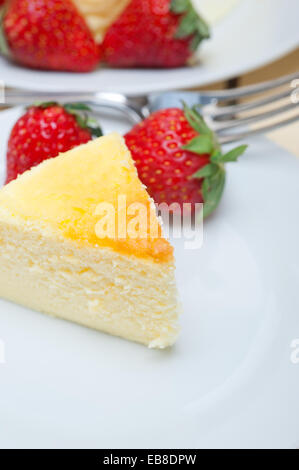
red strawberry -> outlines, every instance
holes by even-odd
[[[191,109],[185,106],[184,110],[176,108],[171,108],[156,112],[144,121],[133,128],[130,132],[126,134],[125,139],[135,161],[139,176],[156,203],[165,203],[169,205],[177,201],[181,206],[185,203],[191,203],[193,210],[195,203],[204,203],[204,216],[208,215],[215,210],[219,203],[223,192],[225,181],[224,163],[237,160],[247,147],[242,145],[226,154],[222,154],[216,138],[196,109]]]
[[[107,32],[103,44],[105,58],[109,65],[120,67],[132,67],[136,66],[147,67],[176,67],[185,65],[202,40],[209,37],[209,28],[202,18],[198,15],[192,5],[191,0],[133,0]]]
[[[102,135],[101,130],[95,126],[95,122],[88,117],[84,112],[90,110],[85,105],[81,104],[66,105],[63,107],[54,103],[49,103],[43,105],[31,107],[17,122],[13,128],[8,142],[7,159],[7,175],[6,184],[14,179],[20,174],[34,166],[49,158],[55,157],[59,154],[91,140],[93,134],[97,136]]]
[[[71,0],[7,0],[4,7],[2,23],[2,41],[0,41],[0,51],[19,63],[33,68],[64,71],[88,72],[96,68],[100,59],[100,52],[84,19],[79,13]]]

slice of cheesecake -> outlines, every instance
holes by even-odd
[[[177,338],[179,310],[175,283],[173,249],[163,236],[153,203],[139,179],[132,158],[121,137],[115,133],[88,143],[47,161],[25,173],[0,190],[0,296],[30,308],[156,348],[164,348],[173,344]]]

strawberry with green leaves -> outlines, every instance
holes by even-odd
[[[156,112],[144,121],[133,128],[125,137],[127,145],[131,151],[134,160],[141,180],[147,187],[148,191],[156,203],[178,204],[190,203],[193,211],[196,203],[204,203],[204,217],[208,216],[217,208],[222,196],[226,180],[225,166],[226,162],[235,162],[245,151],[248,146],[242,145],[226,153],[223,153],[215,135],[205,122],[196,107],[191,109],[184,105],[184,110],[177,108],[171,108]]]
[[[185,65],[195,52],[202,41],[210,37],[209,28],[205,21],[201,18],[194,8],[191,0],[131,0],[128,6],[107,32],[103,44],[103,48],[105,59],[110,66],[121,67],[177,67]]]
[[[100,51],[84,19],[80,14],[71,0],[6,0],[1,10],[0,19],[0,52],[4,55],[20,64],[33,68],[51,70],[81,72],[89,72],[96,68],[100,60]]]
[[[103,135],[97,123],[89,114],[89,108],[83,104],[72,104],[61,106],[55,103],[46,103],[36,106],[30,107],[25,114],[18,119],[11,132],[9,139],[7,153],[7,176],[6,183],[10,182],[25,171],[47,159],[54,157],[77,146],[88,142],[94,136],[98,137]]]

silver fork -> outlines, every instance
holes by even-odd
[[[5,89],[5,101],[4,106],[15,106],[31,104],[35,102],[58,101],[62,103],[79,102],[87,103],[97,112],[103,108],[116,110],[122,113],[134,123],[139,122],[156,110],[179,106],[185,101],[189,106],[200,106],[201,112],[210,126],[217,134],[221,144],[232,143],[257,134],[266,133],[299,120],[299,72],[273,80],[250,86],[221,91],[188,92],[184,91],[170,92],[159,94],[155,93],[148,96],[129,97],[116,93],[88,92],[36,92],[24,90]],[[251,98],[243,104],[229,104],[244,98]],[[275,103],[275,107],[259,112],[261,108]],[[278,121],[267,123],[268,118],[279,118]],[[248,127],[256,123],[260,124],[256,128]],[[269,95],[256,97],[268,91]],[[288,112],[292,112],[291,117]]]

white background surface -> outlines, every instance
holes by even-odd
[[[82,91],[90,90],[120,92],[131,94],[139,94],[155,91],[194,86],[199,86],[241,74],[278,58],[299,45],[298,19],[299,15],[299,0],[239,0],[236,7],[217,23],[213,29],[213,36],[211,40],[205,42],[199,53],[200,63],[194,67],[185,67],[180,69],[162,70],[117,70],[101,68],[91,74],[71,74],[51,72],[39,72],[14,65],[3,58],[0,58],[0,79],[5,81],[6,85],[37,90],[54,91]]]
[[[0,447],[53,447],[144,448],[293,447],[299,443],[299,364],[291,364],[291,342],[299,336],[299,286],[298,225],[299,195],[298,183],[299,160],[262,138],[252,143],[248,152],[239,162],[228,166],[228,180],[224,198],[217,213],[204,224],[204,247],[198,251],[183,250],[183,241],[176,242],[177,278],[184,309],[181,335],[175,348],[164,351],[149,350],[142,346],[43,315],[0,300],[0,337],[5,343],[6,364],[0,364]],[[16,119],[16,110],[0,114],[0,162],[3,170],[7,132]],[[105,131],[125,130],[125,123],[114,124],[108,120],[103,120]]]

